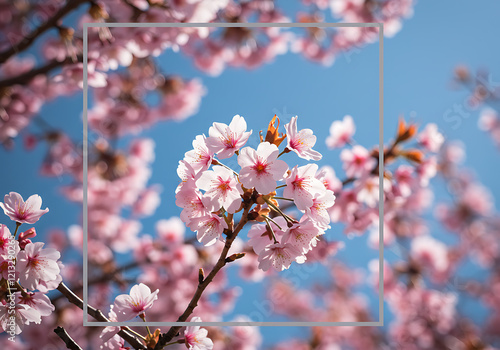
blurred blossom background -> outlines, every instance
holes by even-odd
[[[215,349],[493,349],[500,346],[497,314],[500,253],[498,245],[499,221],[497,212],[500,129],[500,91],[498,2],[491,0],[480,2],[388,0],[384,1],[327,0],[281,1],[168,1],[113,1],[82,2],[30,45],[14,54],[0,66],[0,131],[2,175],[0,193],[18,192],[25,198],[36,192],[50,210],[36,225],[37,239],[61,251],[62,277],[81,296],[82,154],[81,23],[88,22],[384,22],[384,142],[387,151],[404,128],[414,125],[419,131],[397,144],[410,153],[388,154],[385,212],[384,326],[379,328],[233,327],[207,327]],[[148,321],[175,321],[185,308],[196,286],[199,266],[212,266],[224,244],[204,247],[179,218],[182,209],[176,205],[177,167],[197,135],[206,134],[214,122],[229,124],[234,115],[242,115],[253,132],[246,145],[256,149],[274,114],[280,118],[280,130],[297,115],[299,129],[312,129],[317,139],[314,149],[324,156],[316,164],[331,167],[340,181],[347,179],[342,151],[359,145],[371,152],[379,143],[379,50],[377,29],[315,28],[208,29],[204,28],[167,29],[114,28],[89,30],[89,222],[89,303],[107,313],[115,297],[140,281],[159,291],[157,304],[148,313]],[[258,269],[245,230],[239,236],[234,252],[245,251],[247,256],[227,266],[208,291],[195,314],[205,321],[379,321],[377,246],[378,222],[377,204],[356,197],[353,214],[343,194],[354,188],[355,197],[366,179],[341,184],[334,208],[344,212],[334,214],[315,258],[280,272],[266,273]],[[53,19],[66,2],[54,0],[46,4],[18,1],[1,3],[2,29],[1,53],[19,41],[17,36]],[[99,331],[78,328],[83,315],[54,290],[48,294],[59,311],[25,328],[17,345],[23,349],[33,348],[38,332],[64,323],[82,347],[97,348]],[[331,148],[332,123],[350,115],[356,128],[350,143]],[[289,152],[282,157],[290,167],[311,163]],[[65,348],[54,334],[43,347]],[[54,68],[35,76],[34,69],[55,62]],[[223,163],[233,168],[239,167],[235,157]]]

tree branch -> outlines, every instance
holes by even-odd
[[[178,318],[177,322],[185,322],[193,312],[199,301],[204,291],[212,281],[216,275],[227,263],[226,258],[233,241],[244,226],[248,221],[248,213],[251,207],[252,203],[244,203],[244,210],[241,218],[238,224],[232,232],[227,237],[225,245],[217,262],[208,276],[199,282],[198,287],[190,302],[182,315]],[[165,333],[160,335],[159,339],[154,349],[156,350],[160,350],[177,335],[181,327],[182,326],[173,326]]]
[[[74,10],[84,3],[89,0],[69,0],[64,6],[60,8],[58,12],[44,23],[35,29],[18,43],[14,45],[10,48],[0,53],[0,64],[5,63],[9,58],[18,53],[26,49],[42,34],[56,25],[60,19],[70,12]]]
[[[146,349],[142,342],[133,335],[130,332],[128,327],[120,327],[122,328],[118,333],[118,335],[131,345],[135,349]],[[62,282],[57,288],[68,300],[71,303],[83,310],[83,301],[75,294]],[[98,321],[105,322],[110,322],[108,318],[104,316],[104,315],[100,310],[96,309],[91,306],[87,304],[87,310],[88,314]]]
[[[68,56],[65,60],[61,61],[53,60],[42,66],[26,72],[14,77],[7,78],[3,80],[0,80],[0,88],[9,87],[13,85],[23,85],[29,83],[32,79],[38,75],[45,74],[55,69],[63,66],[67,64],[75,63],[72,58]],[[77,58],[77,62],[83,62],[83,56],[78,54]]]
[[[74,341],[63,327],[57,327],[54,331],[64,342],[65,343],[67,348],[71,350],[82,350],[82,348]]]

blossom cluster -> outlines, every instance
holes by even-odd
[[[355,22],[384,23],[386,35],[391,36],[400,30],[404,18],[411,17],[414,0],[387,0],[367,3],[363,1],[304,1],[301,10],[288,15],[272,1],[258,1],[236,2],[231,0],[176,2],[165,4],[160,2],[119,0],[66,3],[55,0],[50,0],[49,11],[31,3],[21,9],[6,4],[3,9],[5,15],[0,24],[4,35],[0,43],[1,64],[0,75],[1,98],[0,103],[0,143],[10,147],[17,136],[31,123],[44,104],[58,97],[74,94],[83,88],[83,46],[82,23],[201,23],[214,21],[232,23],[262,22],[267,23],[305,22],[322,23],[326,15],[333,15],[337,22]],[[96,103],[89,111],[89,126],[103,135],[112,136],[135,133],[162,120],[182,120],[195,113],[206,90],[198,79],[187,79],[162,70],[152,59],[167,51],[182,52],[192,58],[197,68],[211,75],[218,75],[228,67],[257,68],[288,52],[295,52],[314,62],[329,65],[339,55],[373,42],[378,38],[378,28],[327,28],[309,27],[296,32],[288,28],[268,27],[259,28],[231,27],[226,28],[184,27],[159,28],[155,27],[122,28],[90,27],[88,33],[88,85],[95,89],[94,99]],[[38,39],[43,40],[41,56],[34,57],[17,55]],[[74,23],[59,25],[50,17],[60,14],[67,16],[82,7]],[[31,29],[30,42],[25,46],[18,28]],[[160,101],[155,106],[144,101],[153,94]],[[55,35],[40,37],[43,32],[53,27]],[[25,25],[41,22],[43,31]],[[30,137],[43,140],[44,136],[30,133]]]
[[[31,228],[21,233],[16,237],[19,227],[23,224],[35,224],[41,216],[48,212],[48,208],[41,210],[42,201],[40,196],[32,195],[25,201],[17,192],[11,192],[5,196],[4,201],[0,206],[8,217],[17,224],[13,235],[6,224],[0,224],[0,270],[1,274],[0,287],[3,296],[1,300],[0,311],[0,326],[3,331],[13,335],[21,333],[25,325],[32,323],[40,324],[41,318],[51,315],[55,308],[46,294],[57,287],[62,279],[60,273],[62,265],[59,261],[60,254],[56,249],[44,247],[44,243],[31,241],[36,235],[35,229]]]
[[[258,256],[259,266],[264,272],[272,267],[279,271],[289,268],[293,261],[303,263],[306,259],[306,254],[315,247],[319,237],[329,228],[330,218],[327,211],[335,204],[335,196],[332,190],[327,189],[321,179],[323,174],[318,171],[318,166],[313,163],[302,166],[295,166],[290,169],[286,162],[277,158],[292,151],[305,160],[320,160],[322,155],[312,149],[317,139],[310,129],[297,129],[297,116],[284,126],[287,134],[281,135],[275,126],[276,116],[272,119],[265,139],[261,136],[261,141],[256,148],[244,147],[253,131],[247,131],[247,124],[243,117],[235,115],[229,125],[216,122],[209,128],[209,136],[198,135],[193,142],[193,150],[186,152],[185,157],[179,164],[177,172],[182,181],[176,189],[176,204],[182,208],[181,218],[191,230],[197,232],[197,240],[208,246],[221,239],[223,232],[233,225],[232,216],[243,208],[243,198],[253,197],[257,206],[251,215],[265,224],[254,224],[248,233],[249,243]],[[277,199],[290,200],[303,215],[298,221],[280,211]],[[234,156],[238,159],[239,171],[230,168],[219,161],[229,159]],[[281,153],[278,147],[286,137],[288,143]],[[276,197],[276,189],[283,188],[283,197]],[[274,220],[269,214],[272,210],[280,216]]]

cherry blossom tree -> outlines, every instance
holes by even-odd
[[[308,23],[312,26],[298,30],[266,27],[89,28],[88,79],[93,102],[87,114],[90,131],[87,184],[89,291],[88,315],[83,314],[81,263],[69,258],[84,247],[83,225],[78,221],[64,232],[54,230],[45,236],[37,235],[36,224],[55,211],[42,208],[42,198],[35,193],[25,200],[16,192],[7,193],[0,206],[6,215],[0,226],[0,344],[7,349],[57,348],[148,349],[261,349],[262,337],[258,327],[240,326],[225,328],[197,326],[196,322],[223,320],[241,299],[226,270],[231,266],[248,282],[266,281],[267,298],[275,313],[293,321],[369,322],[377,320],[359,287],[367,282],[378,294],[379,274],[383,272],[384,302],[392,317],[387,327],[311,327],[307,338],[294,337],[275,345],[272,349],[495,349],[499,344],[498,315],[499,251],[496,234],[500,223],[493,204],[493,195],[461,164],[466,152],[460,144],[446,138],[435,123],[420,126],[401,117],[397,129],[384,146],[382,164],[378,146],[366,144],[354,137],[363,127],[352,115],[335,117],[326,140],[318,139],[313,129],[298,128],[304,121],[297,115],[280,127],[280,117],[269,115],[270,125],[258,125],[238,114],[215,117],[205,135],[192,134],[192,147],[178,163],[179,184],[173,196],[182,214],[156,221],[154,236],[142,232],[141,219],[152,217],[162,198],[159,184],[150,184],[155,142],[139,135],[159,123],[185,120],[202,108],[207,89],[198,78],[188,78],[162,69],[155,58],[166,51],[185,55],[201,74],[216,76],[228,68],[256,69],[289,52],[318,64],[331,66],[339,55],[374,43],[378,38],[377,28],[325,28],[313,26],[324,21],[383,23],[385,36],[394,36],[413,12],[413,0],[303,0],[297,13],[288,14],[273,1],[192,0],[188,1],[125,0],[52,0],[44,2],[2,1],[0,8],[0,140],[6,152],[22,143],[27,150],[48,147],[40,166],[42,176],[71,179],[60,186],[65,200],[83,204],[84,162],[80,141],[72,138],[63,127],[54,127],[38,114],[45,104],[81,93],[83,85],[83,23],[192,23],[221,22]],[[372,262],[364,267],[365,274],[336,257],[344,243],[325,238],[332,227],[343,227],[346,235],[364,236],[375,250],[379,243],[379,205],[383,205],[384,247],[400,251],[399,261]],[[499,92],[481,72],[474,78],[465,67],[457,68],[455,81],[471,91],[470,104],[477,107],[498,101]],[[325,283],[309,288],[294,284],[284,273],[317,263],[326,268]],[[478,323],[459,309],[461,298],[473,298],[490,309],[486,323]],[[478,125],[500,143],[498,111],[490,106],[482,111]],[[331,149],[339,149],[342,167],[320,166],[315,162],[328,157],[315,149],[323,141]],[[473,261],[486,271],[487,282],[462,278],[459,266]],[[192,322],[186,327],[175,326],[152,330],[148,327],[126,326],[129,320]],[[434,198],[431,181],[438,178],[449,188],[449,199]],[[123,326],[81,327],[85,316],[101,322],[123,322]],[[458,238],[451,245],[433,231],[436,225]],[[26,54],[41,42],[42,55],[34,58]],[[249,136],[260,134],[259,145],[249,145]],[[116,257],[123,252],[131,258],[125,263]],[[129,271],[140,270],[140,278],[130,278]],[[250,322],[249,316],[236,316],[235,321]],[[127,140],[128,147],[115,147],[119,140]],[[425,210],[433,210],[435,218],[426,217]]]

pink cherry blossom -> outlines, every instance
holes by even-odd
[[[184,186],[176,195],[176,205],[183,208],[180,217],[183,222],[190,226],[190,221],[194,218],[202,216],[207,215],[209,212],[205,206],[202,201],[203,195],[199,190],[197,190],[194,184],[190,184],[192,185]]]
[[[417,237],[412,241],[411,248],[411,256],[413,260],[424,267],[428,267],[432,269],[432,271],[439,272],[445,271],[449,267],[448,252],[445,244],[427,235]]]
[[[212,340],[208,336],[208,332],[205,328],[200,328],[200,326],[187,326],[184,332],[184,336],[186,347],[190,350],[213,350],[213,344]],[[202,322],[201,317],[193,317],[189,322]]]
[[[198,135],[193,142],[193,150],[186,152],[184,160],[190,164],[193,168],[195,172],[203,171],[208,169],[212,161],[213,157],[213,153],[208,148],[206,144],[206,137],[203,135]]]
[[[20,292],[16,292],[16,302],[20,304],[24,304],[29,306],[33,308],[39,312],[41,316],[49,316],[55,309],[50,300],[46,295],[40,292],[32,293],[34,292],[29,292],[24,295]]]
[[[40,324],[41,320],[41,316],[40,312],[36,309],[25,304],[16,303],[14,299],[14,308],[10,308],[8,302],[2,301],[0,304],[0,327],[3,331],[8,332],[14,332],[16,335],[21,333],[25,325],[32,323]],[[15,322],[12,325],[12,319]]]
[[[110,326],[104,328],[99,337],[103,344],[100,348],[116,349],[111,346],[114,344],[112,343],[114,343],[120,339],[123,339],[116,334],[120,331],[120,327]],[[111,305],[110,310],[108,314],[108,319],[112,322],[117,322],[117,318],[116,314],[113,309],[115,305]]]
[[[289,268],[292,262],[296,260],[297,257],[302,256],[301,251],[296,247],[290,243],[275,243],[268,246],[260,252],[258,259],[259,263],[259,268],[267,272],[272,266],[275,270],[280,271],[284,270]]]
[[[212,171],[207,171],[203,172],[200,178],[196,181],[196,185],[202,190],[206,191],[203,196],[202,201],[205,206],[208,210],[213,212],[219,210],[223,207],[228,213],[234,213],[240,206],[241,198],[240,196],[243,192],[241,187],[233,173],[229,170],[221,166],[214,166]]]
[[[241,167],[239,174],[239,179],[245,188],[255,188],[259,193],[268,194],[276,189],[276,181],[282,180],[285,173],[288,169],[287,165],[284,161],[277,159],[279,154],[279,150],[277,146],[268,142],[259,143],[257,150],[247,147],[243,148],[238,158],[238,163]]]
[[[286,186],[283,193],[285,197],[293,199],[296,205],[299,210],[305,210],[313,205],[313,198],[315,194],[325,191],[325,188],[321,181],[316,178],[316,173],[319,167],[315,164],[310,164],[300,167],[295,166],[291,171],[291,172],[286,179]]]
[[[50,210],[47,208],[43,210],[41,209],[42,201],[41,197],[38,195],[33,195],[28,198],[25,203],[20,194],[15,192],[11,192],[4,197],[4,203],[0,203],[0,207],[3,209],[5,214],[9,216],[11,220],[15,221],[19,223],[24,223],[33,224],[39,220],[41,216],[48,212]]]
[[[253,249],[256,254],[260,254],[261,251],[267,246],[273,243],[272,234],[268,230],[267,225],[263,224],[253,224],[247,234],[248,239],[248,243]],[[284,234],[283,230],[287,229],[287,223],[283,217],[277,217],[273,220],[279,225],[279,227],[273,222],[269,223],[273,231],[275,237],[279,240]]]
[[[200,217],[193,218],[191,221],[190,227],[195,229],[197,232],[197,237],[198,241],[207,246],[214,244],[219,238],[222,234],[223,230],[228,228],[227,224],[223,218],[217,215],[213,214],[210,214]]]
[[[200,177],[202,173],[201,171],[197,172],[191,165],[188,161],[182,160],[180,160],[177,169],[177,174],[181,180],[181,182],[176,189],[176,193],[180,191],[183,187],[184,185],[189,184],[194,184],[196,180]]]
[[[214,122],[212,127],[209,130],[209,137],[205,140],[207,147],[221,159],[229,158],[245,144],[253,131],[246,132],[247,126],[245,119],[239,115],[235,115],[232,120],[229,126],[222,123]]]
[[[16,265],[16,269],[19,273],[19,279],[22,286],[31,290],[36,290],[40,281],[48,282],[56,279],[60,272],[60,269],[56,261],[60,258],[60,253],[56,250],[52,248],[43,248],[44,243],[40,242],[28,243],[25,247],[25,249],[19,252]]]
[[[319,169],[317,175],[316,173],[316,178],[321,181],[324,185],[326,189],[333,191],[335,193],[341,191],[343,186],[341,180],[337,177],[335,172],[333,168],[329,166],[324,166]]]
[[[142,283],[141,283],[132,287],[129,294],[123,294],[119,295],[115,298],[114,307],[113,309],[117,316],[116,318],[118,322],[128,321],[144,313],[144,312],[152,307],[153,303],[158,297],[159,290],[152,292],[149,287]]]
[[[300,250],[304,254],[310,251],[317,243],[317,237],[325,233],[319,228],[315,225],[313,221],[307,218],[305,218],[298,223],[296,223],[284,233],[282,241],[284,243],[289,243],[293,245]]]
[[[360,177],[372,170],[376,163],[375,159],[371,157],[370,153],[363,147],[359,145],[355,145],[351,150],[345,149],[341,152],[340,157],[344,165],[344,169],[348,177]]]
[[[19,240],[15,240],[10,231],[6,225],[0,224],[0,280],[2,277],[6,280],[10,279],[8,274],[14,272],[8,267],[13,265],[13,257],[16,258],[20,250],[20,245],[18,241]]]
[[[438,152],[440,148],[444,141],[443,134],[439,133],[437,125],[433,123],[429,123],[431,124],[427,124],[423,131],[417,135],[417,140],[423,147],[431,152]]]
[[[0,256],[8,256],[9,254],[9,250],[12,250],[11,245],[17,245],[16,254],[19,250],[19,245],[17,240],[15,240],[9,229],[6,225],[0,224]]]
[[[303,129],[297,132],[297,116],[292,117],[290,122],[284,126],[286,130],[287,138],[287,148],[292,151],[293,151],[301,158],[308,160],[320,160],[323,156],[318,152],[311,149],[316,144],[316,136],[313,135],[313,131],[310,129]]]
[[[319,193],[315,193],[312,206],[305,209],[306,215],[319,227],[326,230],[329,226],[330,220],[329,209],[334,205],[336,197],[333,192],[329,190],[324,191]]]
[[[350,142],[355,132],[355,125],[351,116],[350,115],[346,115],[341,122],[337,120],[332,123],[330,127],[330,134],[326,140],[326,144],[330,149],[343,147]]]

